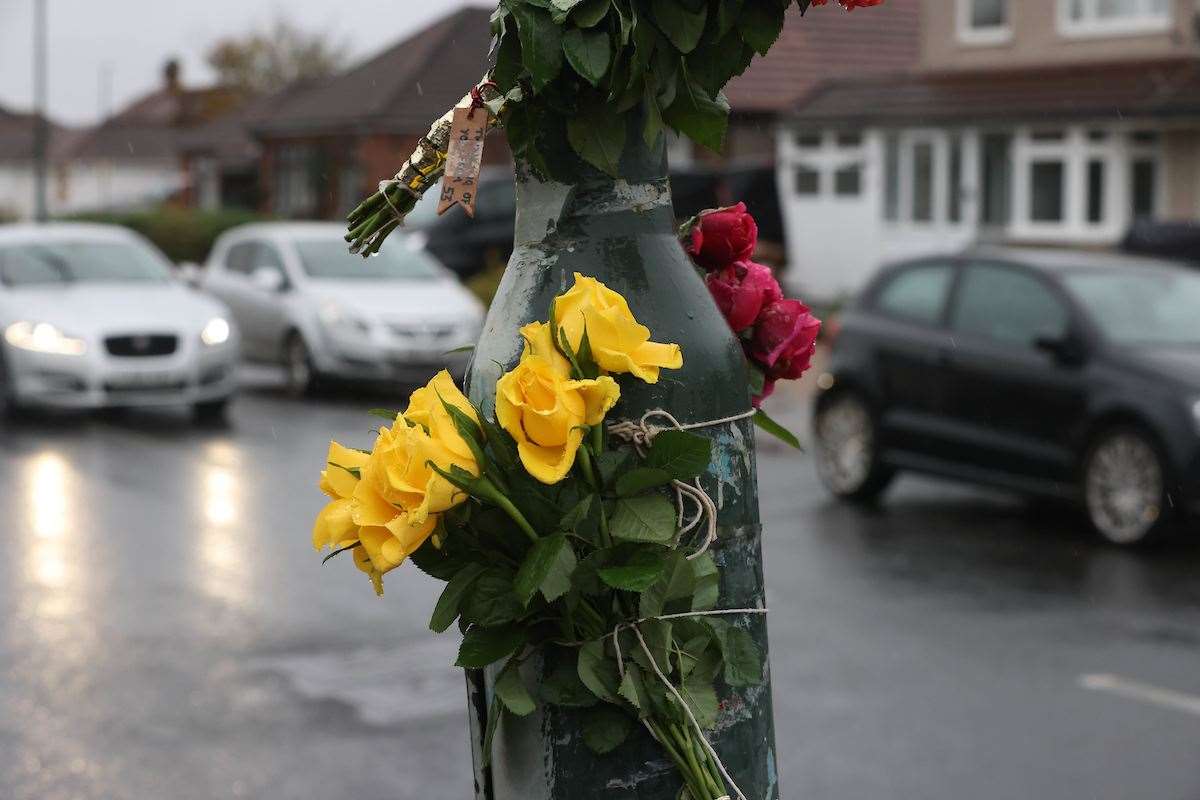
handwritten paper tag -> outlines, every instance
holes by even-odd
[[[469,217],[474,217],[478,180],[481,167],[484,139],[488,118],[487,108],[456,107],[453,114],[450,140],[437,213],[441,215],[455,204],[460,204]]]

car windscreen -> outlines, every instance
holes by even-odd
[[[1200,275],[1162,271],[1106,271],[1075,271],[1065,277],[1066,284],[1087,310],[1103,333],[1115,343],[1130,345],[1200,345]]]
[[[75,241],[12,245],[0,245],[0,282],[8,286],[40,285],[62,283],[162,283],[171,281],[169,266],[149,248],[134,242],[81,240]]]
[[[309,239],[296,241],[295,246],[305,273],[312,279],[365,280],[429,280],[437,277],[440,273],[435,261],[422,250],[405,248],[400,241],[389,242],[390,247],[386,247],[376,254],[366,258],[349,253],[345,242],[340,239]]]

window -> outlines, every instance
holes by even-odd
[[[958,223],[961,219],[962,183],[962,141],[958,135],[952,135],[949,144],[949,162],[947,192],[948,205],[947,212],[947,217],[950,222]]]
[[[822,141],[822,134],[813,132],[800,132],[796,134],[795,141],[798,147],[806,149],[812,149],[821,147]]]
[[[982,194],[981,221],[984,226],[1002,227],[1009,223],[1010,215],[1011,177],[1012,173],[1011,156],[1012,135],[1008,134],[987,134],[982,137],[981,178]]]
[[[1059,27],[1064,34],[1078,36],[1135,34],[1169,29],[1172,22],[1171,0],[1059,0]]]
[[[837,196],[858,196],[861,192],[861,176],[862,166],[858,163],[853,163],[837,169],[834,174],[834,191]]]
[[[887,133],[885,140],[885,173],[884,202],[884,219],[895,222],[899,217],[900,183],[900,146],[898,133]]]
[[[941,320],[953,274],[953,268],[947,264],[924,264],[904,269],[889,279],[878,293],[875,305],[882,312],[906,319],[929,324],[936,324]]]
[[[1067,332],[1069,317],[1063,304],[1041,280],[1014,268],[989,264],[974,264],[966,268],[952,314],[952,327],[955,331],[985,337],[1004,344],[1032,347],[1039,337],[1060,338]]]
[[[1030,163],[1030,219],[1034,222],[1062,222],[1064,218],[1064,178],[1065,170],[1064,163],[1059,160],[1038,160]]]
[[[256,242],[241,242],[231,246],[226,255],[225,262],[226,270],[233,273],[248,274],[253,270],[257,246]]]
[[[1098,224],[1104,220],[1105,172],[1105,162],[1098,159],[1088,160],[1087,171],[1087,223]]]
[[[1157,184],[1157,166],[1155,161],[1150,159],[1139,159],[1132,162],[1131,167],[1131,189],[1132,211],[1134,218],[1149,217],[1154,215],[1156,210]]]
[[[933,218],[933,145],[928,142],[918,142],[913,145],[913,162],[912,203],[911,210],[912,220],[916,222],[930,222]]]
[[[957,28],[959,39],[967,44],[979,44],[1000,43],[1008,40],[1011,34],[1008,0],[958,0],[957,9]]]
[[[289,145],[280,148],[276,157],[274,183],[273,210],[277,215],[285,217],[307,217],[316,215],[318,202],[317,175],[319,171],[316,165],[317,155],[313,146]]]
[[[818,170],[802,165],[795,168],[795,190],[798,195],[816,195],[820,193],[820,174]]]
[[[862,135],[859,133],[853,133],[843,132],[836,135],[836,144],[838,148],[857,148],[862,146]]]

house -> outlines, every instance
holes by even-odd
[[[286,218],[340,218],[378,186],[378,181],[394,174],[434,121],[452,107],[485,74],[490,37],[490,11],[482,8],[464,8],[450,14],[350,70],[297,91],[249,127],[262,146],[261,177],[264,194],[262,210]],[[510,163],[510,156],[501,137],[491,137],[484,151],[486,164]]]
[[[170,61],[164,66],[162,87],[137,100],[91,129],[66,151],[55,210],[61,212],[104,210],[149,206],[171,198],[185,188],[185,174],[180,166],[180,140],[185,131],[230,113],[242,105],[245,98],[234,89],[218,86],[190,89],[182,84],[178,62]]]
[[[912,69],[867,78],[852,73],[820,83],[797,103],[778,137],[778,172],[794,283],[812,297],[829,299],[858,287],[882,261],[958,249],[979,241],[1104,248],[1117,243],[1135,219],[1145,217],[1194,219],[1200,216],[1200,47],[1196,0],[921,0],[920,57]]]
[[[17,112],[0,107],[0,221],[32,218],[35,213],[34,131],[37,118],[33,113]],[[81,132],[46,119],[47,143],[47,207],[53,211],[61,202],[63,153],[76,141]]]

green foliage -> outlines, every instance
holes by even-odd
[[[588,712],[584,719],[583,738],[586,745],[594,752],[601,755],[612,751],[626,740],[635,722],[628,714],[610,706],[601,706]]]
[[[494,687],[496,695],[510,712],[519,716],[525,716],[532,712],[536,707],[535,701],[529,692],[521,677],[516,659],[511,659],[498,676]]]
[[[634,118],[647,145],[655,144],[665,125],[717,152],[723,146],[729,107],[721,91],[731,78],[744,72],[755,53],[765,54],[779,36],[790,0],[503,0],[493,19],[493,31],[499,40],[492,77],[504,93],[521,88],[506,104],[503,120],[513,152],[552,177],[564,153],[572,153],[602,172],[615,176]],[[554,118],[567,120],[565,138],[544,122]],[[801,13],[808,7],[808,0],[798,0]]]
[[[676,516],[675,509],[666,497],[657,494],[623,499],[618,502],[609,527],[614,538],[629,541],[650,542],[664,544],[668,542],[674,537]]]
[[[175,263],[189,262],[203,263],[217,237],[227,230],[238,225],[259,221],[267,218],[252,211],[232,209],[213,211],[204,211],[166,206],[146,211],[108,212],[72,215],[66,219],[120,225],[131,229],[147,238]]]
[[[535,593],[540,591],[549,602],[555,600],[571,589],[571,575],[576,566],[576,557],[565,535],[557,534],[539,540],[531,549],[517,574],[514,586],[517,596],[526,606]]]
[[[524,630],[517,624],[498,627],[471,626],[465,633],[455,665],[466,668],[481,668],[512,654],[525,643],[526,635]]]

